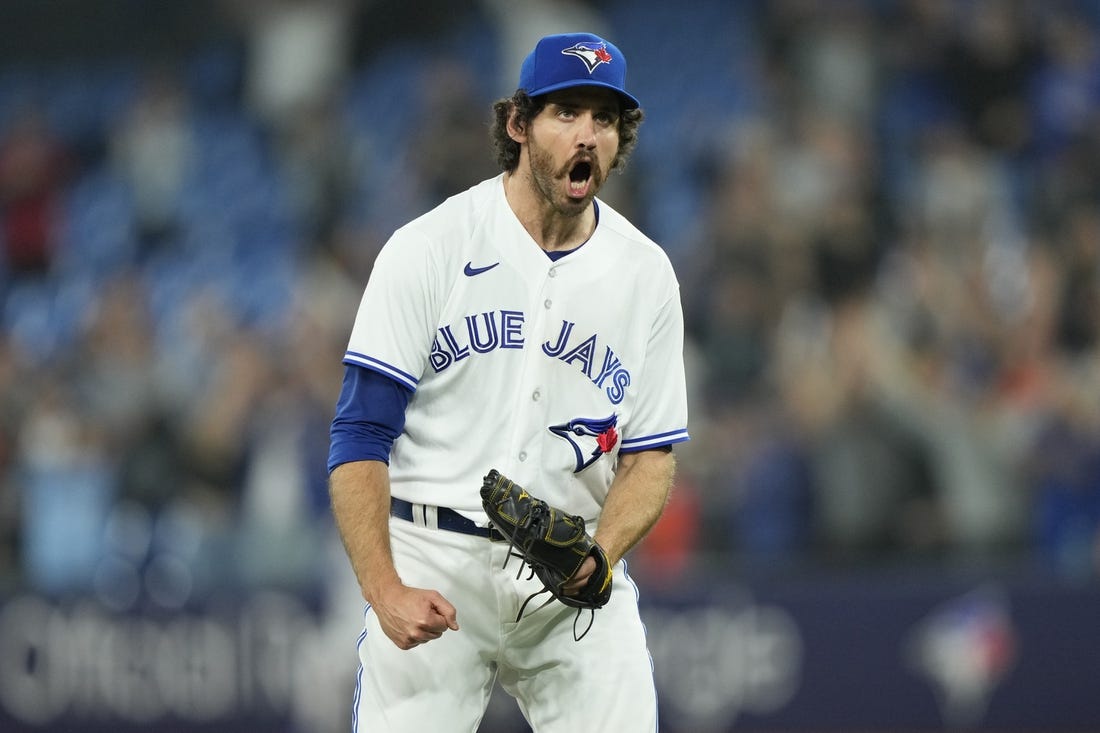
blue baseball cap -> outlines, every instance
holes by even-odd
[[[640,107],[639,101],[625,89],[626,59],[615,45],[593,34],[585,33],[567,33],[547,36],[541,39],[523,62],[520,73],[519,87],[532,97],[576,86],[596,86],[608,88],[618,93],[626,110]]]

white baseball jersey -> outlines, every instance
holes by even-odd
[[[553,504],[593,521],[608,494],[617,453],[688,440],[682,316],[678,284],[666,254],[607,204],[598,201],[599,222],[591,238],[582,247],[553,262],[529,236],[507,203],[501,175],[470,188],[396,231],[378,256],[360,306],[344,361],[380,371],[414,390],[406,412],[405,432],[394,442],[389,467],[392,495],[412,502],[453,508],[481,525],[486,522],[478,491],[488,469],[495,468]]]

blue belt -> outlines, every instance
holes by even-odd
[[[498,542],[506,539],[501,533],[494,529],[479,526],[471,520],[449,508],[416,504],[391,496],[390,515],[413,523],[417,525],[487,538]]]

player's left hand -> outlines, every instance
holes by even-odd
[[[578,591],[584,587],[597,568],[596,559],[589,555],[583,562],[577,571],[563,587],[563,590],[566,595],[576,595]]]

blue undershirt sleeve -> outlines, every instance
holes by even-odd
[[[330,430],[329,473],[342,463],[365,460],[376,460],[388,463],[393,443],[403,430],[405,419],[405,411],[412,394],[408,388],[390,377],[362,366],[346,364],[342,388]]]

